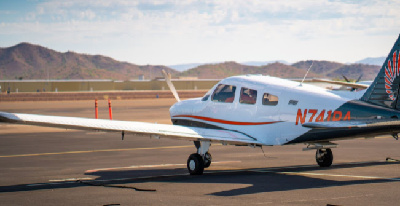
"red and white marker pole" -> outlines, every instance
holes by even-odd
[[[95,118],[98,119],[98,101],[99,100],[95,99]]]
[[[112,100],[108,99],[109,113],[109,117],[111,121],[112,119],[112,112],[111,101]]]

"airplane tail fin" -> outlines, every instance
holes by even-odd
[[[389,108],[400,110],[399,85],[400,87],[400,34],[389,54],[384,63],[377,76],[360,100],[373,104]]]

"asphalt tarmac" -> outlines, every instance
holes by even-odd
[[[398,205],[400,201],[399,191],[400,185],[400,163],[395,159],[400,159],[400,142],[389,137],[338,141],[339,147],[333,150],[334,164],[329,168],[319,168],[315,162],[315,151],[302,151],[303,145],[264,147],[264,152],[259,148],[212,145],[210,149],[214,161],[202,176],[191,176],[187,174],[186,161],[191,153],[196,152],[192,142],[167,139],[152,139],[128,135],[122,141],[119,133],[105,133],[16,125],[0,124],[0,205]],[[113,101],[113,119],[165,123],[170,124],[168,109],[174,99]],[[66,116],[94,117],[94,101],[77,101],[73,102],[0,102],[0,111]],[[108,118],[107,101],[99,101],[100,118]]]

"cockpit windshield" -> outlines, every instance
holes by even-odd
[[[214,90],[212,89],[211,89],[202,97],[202,101],[207,101]]]
[[[237,86],[220,84],[221,85],[218,85],[214,91],[214,92],[211,99],[212,99],[212,101],[220,102],[231,103],[234,101],[235,95],[236,87]]]

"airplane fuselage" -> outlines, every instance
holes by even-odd
[[[202,98],[191,99],[179,102],[171,107],[170,113],[173,124],[214,129],[221,129],[239,132],[266,145],[278,145],[308,142],[328,141],[353,136],[357,138],[357,134],[364,136],[379,134],[379,131],[353,130],[354,132],[335,130],[316,130],[301,126],[309,122],[345,121],[362,119],[394,118],[400,115],[398,111],[368,104],[349,97],[349,93],[355,98],[363,96],[364,91],[356,92],[347,92],[346,96],[339,92],[331,91],[315,86],[268,76],[248,75],[231,77],[221,81],[216,85]],[[250,102],[246,100],[247,96],[252,91],[254,100]],[[226,88],[227,92],[223,92],[222,88]]]

